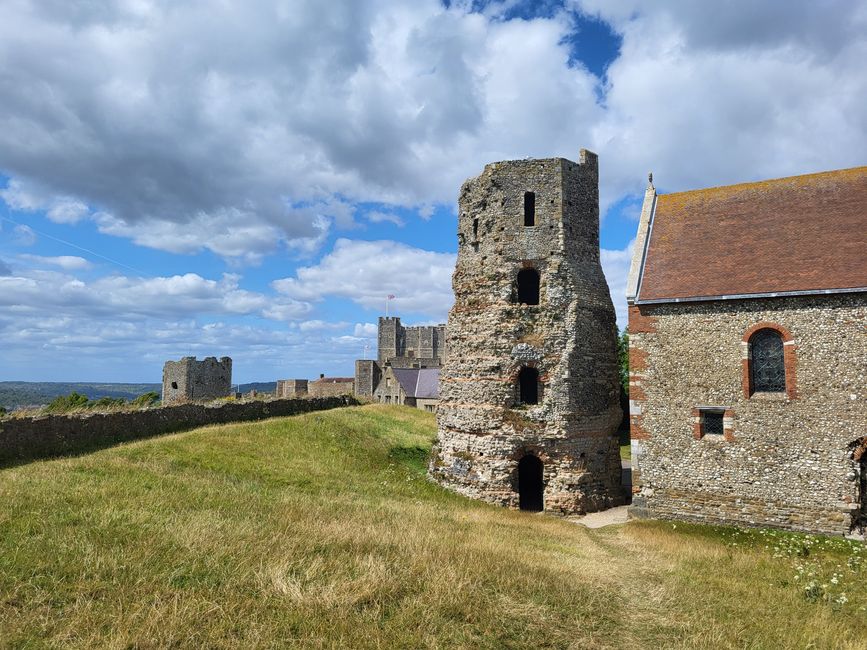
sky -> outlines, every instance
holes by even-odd
[[[456,255],[456,204],[460,184],[492,161],[530,157],[577,157],[582,146],[599,154],[602,261],[621,327],[625,327],[625,281],[648,171],[660,193],[867,165],[867,0],[721,0],[711,4],[689,0],[560,0],[481,2],[426,0],[3,0],[0,17],[0,380],[160,382],[163,361],[188,356],[232,356],[235,382],[353,374],[353,360],[375,354],[376,321],[387,307],[406,324],[444,323],[452,300],[450,281]]]

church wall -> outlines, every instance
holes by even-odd
[[[867,419],[867,294],[836,295],[630,306],[630,393],[633,476],[633,514],[713,523],[757,525],[844,535],[850,531],[862,505],[857,464],[852,457],[852,443],[864,436]],[[747,346],[742,339],[758,323],[775,323],[792,335],[787,345],[787,384],[794,380],[796,389],[787,393],[753,393],[744,390]],[[700,435],[697,420],[701,406],[725,409],[725,435]]]

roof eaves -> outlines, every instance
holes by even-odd
[[[867,287],[854,287],[848,288],[819,289],[775,292],[702,296],[693,296],[672,298],[636,299],[633,303],[638,305],[695,302],[765,298],[841,294],[867,292]]]

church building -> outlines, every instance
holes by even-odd
[[[863,533],[867,515],[867,177],[867,167],[659,195],[651,182],[646,192],[628,285],[630,352],[630,398],[633,477],[632,515],[728,524],[767,526],[843,535]]]

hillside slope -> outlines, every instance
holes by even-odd
[[[426,456],[435,431],[432,415],[404,407],[366,406],[253,423],[214,427],[116,447],[81,457],[32,463],[0,472],[0,647],[190,647],[489,648],[822,647],[863,648],[864,578],[851,543],[772,534],[741,534],[702,527],[643,522],[591,531],[565,520],[493,508],[446,492],[424,479]],[[839,566],[847,603],[808,598],[793,576],[797,563]],[[804,559],[764,548],[766,544],[810,551]]]

